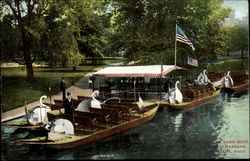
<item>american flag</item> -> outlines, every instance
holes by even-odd
[[[192,58],[188,56],[188,62],[187,63],[194,66],[198,67],[198,61],[197,60]]]
[[[176,25],[176,40],[187,44],[191,46],[194,51],[195,49],[192,43],[187,37],[181,28]]]

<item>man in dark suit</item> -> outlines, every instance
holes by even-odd
[[[64,103],[63,106],[65,110],[65,114],[69,114],[71,116],[72,115],[73,105],[73,101],[72,96],[70,92],[67,92],[67,96],[65,100],[64,99]]]
[[[65,93],[66,87],[64,80],[64,78],[62,78],[60,84],[60,89],[62,92],[62,100],[64,100],[66,95]]]

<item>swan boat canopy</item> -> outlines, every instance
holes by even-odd
[[[166,75],[171,72],[175,70],[188,70],[186,69],[178,66],[172,65],[147,65],[143,66],[121,66],[111,67],[107,67],[98,71],[92,74],[94,75],[91,76],[95,76],[114,77],[151,77],[158,78],[162,76]]]

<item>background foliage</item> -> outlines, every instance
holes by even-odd
[[[94,0],[90,1],[74,0],[50,0],[32,1],[34,6],[30,17],[28,7],[22,7],[23,3],[29,5],[29,1],[23,0],[11,1],[14,2],[19,2],[23,12],[22,22],[26,25],[26,29],[30,36],[27,41],[30,41],[31,55],[35,62],[45,62],[52,67],[69,67],[76,69],[85,57],[92,58],[93,65],[97,62],[95,58],[109,56],[122,56],[129,61],[137,62],[140,64],[174,64],[175,42],[175,25],[178,24],[184,31],[193,44],[196,50],[194,51],[187,45],[183,43],[177,42],[177,65],[186,65],[188,55],[198,60],[201,65],[207,62],[213,61],[231,51],[238,50],[243,50],[247,48],[248,30],[246,27],[233,27],[225,26],[221,23],[229,14],[232,9],[221,7],[223,0],[151,0]],[[17,27],[20,23],[10,8],[10,0],[2,0],[1,25],[3,31],[0,39],[2,46],[2,61],[7,62],[16,62],[28,65],[24,60],[23,51],[22,31]],[[32,19],[31,24],[26,20]]]

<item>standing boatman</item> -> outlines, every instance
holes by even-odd
[[[61,79],[60,85],[60,89],[62,92],[62,100],[64,100],[66,95],[65,91],[66,89],[66,87],[63,76]]]
[[[65,114],[68,114],[71,118],[73,107],[73,103],[72,94],[69,92],[67,92],[67,96],[65,100],[64,99],[64,103],[63,106],[65,110]]]
[[[89,82],[88,80],[89,86],[88,88],[93,88],[92,83],[93,85],[92,77],[89,77]]]

